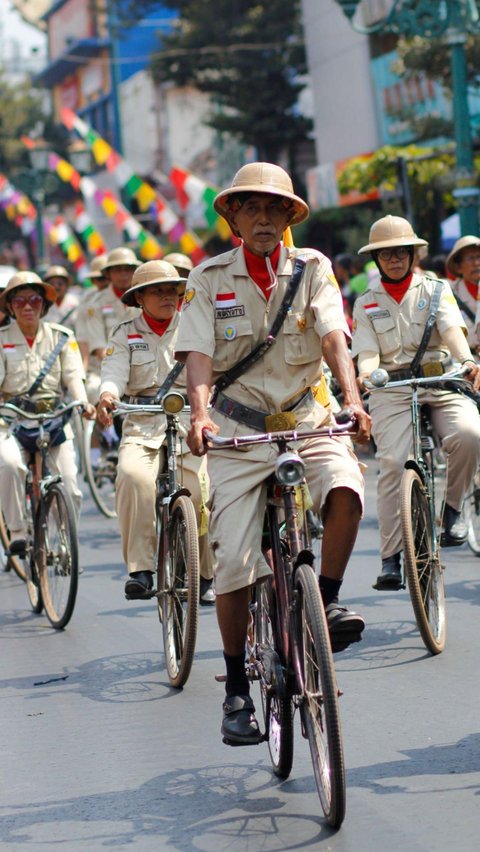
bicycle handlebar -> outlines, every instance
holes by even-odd
[[[85,403],[80,400],[75,400],[67,404],[63,404],[52,410],[47,412],[42,412],[34,413],[25,411],[14,404],[8,401],[0,404],[0,416],[6,419],[3,413],[5,409],[9,412],[24,419],[33,420],[38,422],[42,422],[53,419],[62,415],[74,408],[85,409]]]
[[[369,380],[365,378],[364,385],[369,391],[388,390],[395,388],[403,387],[426,386],[437,385],[454,380],[457,384],[471,390],[471,383],[462,377],[470,370],[465,366],[460,369],[453,370],[438,376],[424,377],[415,377],[394,381],[388,381],[389,372],[381,368],[372,372]]]
[[[292,430],[234,437],[216,435],[208,430],[203,430],[204,442],[208,449],[223,448],[236,448],[240,446],[273,443],[280,441],[296,442],[325,435],[329,437],[355,435],[356,419],[349,410],[339,412],[336,416],[336,424],[307,431]]]
[[[154,414],[161,413],[170,414],[163,407],[161,404],[147,405],[132,403],[126,403],[119,401],[115,401],[113,412],[114,415],[123,412],[133,412],[137,414]],[[190,406],[184,406],[180,413],[190,414]]]

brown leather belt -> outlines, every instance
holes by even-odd
[[[443,375],[445,371],[444,365],[440,362],[431,361],[424,364],[420,367],[417,378],[428,378],[436,376]],[[389,381],[401,381],[414,378],[410,369],[400,369],[400,370],[389,371]]]
[[[306,405],[310,408],[314,408],[315,400],[312,392],[310,388],[291,405],[283,411],[271,414],[240,403],[233,400],[220,391],[217,396],[213,407],[225,416],[260,432],[284,431],[295,428],[296,420],[294,409],[301,405]]]
[[[27,413],[40,414],[50,412],[57,408],[60,402],[60,397],[40,399],[35,401],[25,399],[17,400],[13,397],[9,400],[5,400],[6,402],[10,401],[18,407]]]

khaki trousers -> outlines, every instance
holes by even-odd
[[[128,569],[129,573],[154,569],[156,537],[155,520],[155,485],[160,462],[165,459],[165,448],[153,449],[141,444],[123,442],[120,446],[116,484],[116,508],[119,519],[123,557]],[[198,458],[188,453],[177,457],[179,479],[183,470],[182,485],[189,490],[194,504],[199,533],[205,528],[204,534],[199,535],[200,573],[206,579],[212,579],[212,560],[206,527],[202,514],[202,505],[207,502],[208,484],[205,459]]]
[[[215,589],[217,594],[225,594],[250,585],[272,573],[261,551],[261,543],[266,501],[266,480],[274,471],[278,453],[271,447],[264,445],[243,451],[213,450],[208,453],[208,471],[210,479],[211,495],[209,506],[211,510],[209,532],[214,561]],[[363,508],[364,480],[355,456],[342,439],[323,437],[304,442],[298,450],[306,466],[306,478],[314,508],[320,513],[331,490],[342,487],[350,489],[357,494]]]
[[[28,454],[20,445],[13,435],[6,437],[5,430],[0,436],[0,502],[7,525],[10,531],[25,534],[28,520],[25,515],[25,481],[27,466]],[[51,448],[48,457],[50,471],[54,474],[61,474],[66,490],[73,500],[77,521],[79,517],[82,499],[82,495],[77,483],[77,469],[73,439],[68,439],[57,447]]]
[[[400,511],[400,485],[405,461],[412,456],[413,447],[410,404],[411,395],[399,389],[395,391],[371,393],[369,407],[372,418],[372,432],[377,448],[376,456],[380,463],[380,472],[377,485],[377,502],[381,544],[381,556],[385,558],[402,550]],[[480,417],[476,408],[471,400],[456,394],[444,392],[421,390],[419,400],[430,405],[433,425],[442,442],[442,446],[447,456],[447,476],[446,501],[453,509],[460,510],[466,492],[480,462]]]

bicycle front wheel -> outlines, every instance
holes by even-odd
[[[78,544],[76,523],[73,504],[60,483],[53,483],[48,489],[43,505],[39,505],[36,519],[35,542],[35,558],[45,610],[48,618],[54,628],[61,629],[66,626],[72,615],[76,598],[78,583]]]
[[[477,472],[464,500],[463,512],[468,531],[467,540],[469,546],[471,550],[476,556],[480,556],[480,478]]]
[[[300,705],[302,717],[302,732],[309,742],[316,784],[322,808],[328,823],[338,829],[344,820],[346,802],[344,756],[338,698],[338,689],[326,619],[317,581],[310,565],[300,565],[295,572],[295,588],[297,599],[296,622],[296,636],[301,667],[301,690]]]
[[[199,556],[197,524],[193,504],[189,497],[181,495],[173,502],[168,533],[169,538],[168,557],[164,560],[162,554],[158,554],[158,587],[164,645],[166,667],[171,685],[177,688],[183,687],[189,677],[194,655],[198,622],[199,600]]]
[[[446,631],[446,611],[443,573],[438,549],[434,553],[428,492],[417,470],[407,468],[403,474],[401,484],[401,516],[404,563],[409,592],[418,628],[426,648],[433,654],[441,653],[445,647]]]
[[[255,632],[256,656],[259,662],[260,686],[263,715],[268,737],[268,747],[274,774],[281,778],[287,778],[290,774],[293,762],[294,746],[293,707],[292,697],[287,690],[283,671],[276,672],[271,664],[272,659],[277,660],[277,666],[281,665],[275,654],[275,600],[272,590],[272,581],[268,580],[256,587]]]
[[[83,432],[83,457],[84,473],[90,489],[91,494],[96,505],[102,514],[109,518],[116,518],[115,501],[115,484],[117,468],[118,454],[117,449],[106,446],[101,431],[94,421],[83,421],[84,425]],[[97,447],[92,447],[92,443],[98,443]]]
[[[9,531],[4,519],[3,512],[0,511],[0,538],[1,560],[1,565],[6,572],[12,568],[20,579],[25,582],[26,580],[26,571],[22,560],[16,556],[7,556],[6,550],[8,551],[10,544],[10,538]]]

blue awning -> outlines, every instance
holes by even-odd
[[[110,46],[110,42],[108,38],[100,38],[92,37],[83,39],[73,42],[63,54],[48,64],[45,69],[34,76],[33,81],[34,85],[49,88],[62,82],[63,79],[73,73],[76,67],[88,64],[91,58]]]

